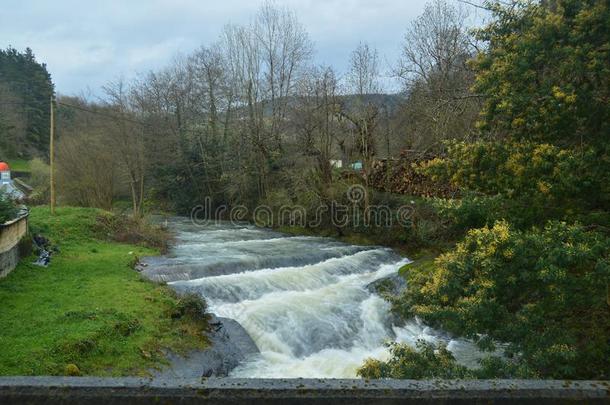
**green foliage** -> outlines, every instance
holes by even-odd
[[[607,147],[589,147],[579,150],[561,148],[548,144],[537,144],[529,142],[492,142],[481,141],[472,143],[457,142],[449,144],[447,157],[426,162],[418,169],[435,179],[441,178],[466,191],[466,198],[458,204],[445,204],[444,211],[451,219],[464,225],[481,226],[488,222],[496,210],[495,219],[509,218],[521,226],[544,223],[547,219],[569,220],[592,210],[600,210],[610,205],[610,154]]]
[[[499,217],[502,213],[501,209],[503,200],[500,195],[492,196],[479,195],[472,193],[467,193],[460,199],[441,199],[439,198],[432,200],[432,204],[437,210],[440,217],[444,219],[449,226],[447,231],[462,235],[469,229],[481,227],[486,225],[493,224]]]
[[[459,364],[444,343],[435,344],[419,339],[414,347],[404,344],[393,343],[389,344],[390,350],[390,358],[386,362],[375,359],[367,359],[363,365],[357,371],[358,375],[365,378],[432,379],[467,379],[528,378],[532,378],[536,375],[525,366],[509,359],[492,356],[482,358],[478,367],[474,368],[467,368]]]
[[[366,360],[363,366],[358,369],[357,374],[364,378],[430,379],[444,379],[472,377],[472,373],[465,367],[458,364],[450,351],[443,345],[436,346],[423,340],[418,340],[415,348],[405,344],[391,343],[389,347],[391,356],[387,362],[371,359]]]
[[[24,259],[15,270],[0,282],[0,300],[3,304],[0,314],[0,348],[11,348],[0,352],[0,375],[92,375],[113,376],[146,375],[151,368],[161,366],[166,350],[181,352],[206,347],[201,333],[207,326],[205,319],[186,317],[175,319],[170,316],[178,304],[178,300],[169,288],[145,281],[129,265],[134,256],[155,255],[155,250],[138,246],[100,240],[99,233],[95,228],[96,218],[102,211],[92,209],[59,207],[56,215],[51,215],[47,207],[34,207],[31,212],[30,223],[34,232],[42,232],[53,244],[61,247],[61,252],[54,255],[49,268],[41,268],[30,263],[32,259]]]
[[[485,98],[480,127],[486,141],[449,143],[445,157],[420,165],[419,170],[433,179],[449,181],[463,192],[462,200],[438,200],[434,202],[440,216],[447,219],[455,232],[467,235],[453,250],[439,257],[433,266],[406,272],[410,288],[400,297],[393,300],[393,309],[406,317],[417,316],[457,334],[477,340],[482,347],[489,348],[495,342],[508,342],[507,359],[485,359],[477,377],[525,377],[610,379],[610,311],[610,275],[608,225],[610,221],[610,156],[608,144],[610,105],[607,101],[610,93],[610,5],[605,1],[554,0],[546,2],[520,2],[507,7],[494,1],[495,19],[478,34],[489,46],[474,62],[477,74],[474,90]]]
[[[171,314],[172,318],[180,318],[187,317],[191,319],[204,319],[207,309],[207,303],[203,297],[194,293],[189,293],[191,294],[186,294],[180,297],[177,302],[176,305]]]
[[[484,96],[485,101],[480,126],[484,131],[495,131],[522,140],[532,140],[570,145],[605,142],[610,126],[610,30],[610,5],[607,1],[593,0],[553,0],[542,2],[523,2],[515,7],[502,5],[494,1],[495,18],[487,27],[479,31],[479,38],[489,43],[488,51],[480,53],[474,64],[477,74],[474,91]]]
[[[22,126],[24,131],[17,140],[10,145],[4,145],[2,141],[10,138],[6,136],[0,136],[0,149],[8,150],[19,155],[46,154],[48,150],[50,118],[50,101],[55,89],[45,64],[37,62],[31,49],[28,48],[22,53],[10,47],[5,50],[0,50],[0,86],[6,86],[12,93],[11,103],[17,106],[14,110],[19,111],[19,122],[12,122],[3,124],[0,117],[0,135],[2,135],[2,128]]]
[[[0,190],[0,224],[8,221],[14,218],[17,213],[17,209],[14,203],[10,197]]]
[[[440,325],[454,333],[477,339],[483,334],[491,339],[510,343],[509,352],[517,355],[524,365],[542,378],[581,378],[604,379],[610,377],[610,344],[607,338],[610,331],[610,323],[608,287],[610,283],[610,239],[594,232],[587,232],[582,226],[550,221],[544,229],[535,228],[528,231],[513,230],[506,222],[497,222],[494,226],[471,230],[466,237],[455,249],[437,259],[434,271],[426,276],[407,272],[410,287],[400,300],[404,316],[416,315],[433,324]]]
[[[186,145],[186,141],[181,146],[184,150],[177,153],[180,159],[176,160],[173,154],[171,161],[161,165],[154,165],[150,170],[150,194],[157,200],[167,202],[172,210],[183,215],[188,215],[195,206],[203,204],[206,197],[211,199],[214,210],[218,205],[234,203],[237,199],[240,203],[255,201],[257,197],[255,193],[256,181],[251,168],[241,168],[231,175],[221,173],[221,167],[228,159],[222,146],[210,140],[202,146],[197,143]],[[205,147],[206,159],[209,163],[201,163],[200,147]]]
[[[23,159],[8,159],[6,160],[10,167],[12,172],[30,172],[31,170],[31,166],[34,162],[29,160]],[[43,162],[38,158],[37,158],[33,160],[37,160],[41,162]]]
[[[30,174],[28,181],[28,183],[34,190],[28,198],[28,202],[33,205],[44,204],[50,202],[50,170],[49,165],[39,158],[35,158],[29,162],[27,167]]]
[[[427,199],[407,199],[405,206],[408,206],[410,211],[410,217],[408,221],[402,224],[400,234],[402,238],[402,242],[413,249],[421,249],[433,247],[437,247],[442,244],[451,237],[442,218],[438,214],[436,207]]]
[[[168,244],[170,236],[166,228],[149,223],[144,219],[138,219],[125,215],[117,215],[102,210],[96,218],[96,223],[94,228],[101,236],[117,242],[143,246],[166,252],[168,248]]]
[[[434,206],[427,200],[417,197],[380,192],[373,189],[367,189],[370,216],[366,222],[364,198],[354,204],[348,197],[348,190],[355,185],[344,181],[338,181],[323,186],[312,180],[307,187],[293,189],[291,193],[285,190],[271,192],[262,203],[273,212],[272,217],[283,232],[292,232],[296,229],[300,233],[308,233],[343,238],[347,243],[362,244],[379,244],[404,249],[411,255],[415,249],[422,249],[446,244],[449,236],[446,227]],[[283,218],[283,223],[278,223],[281,206],[304,208],[308,216],[305,226],[295,226],[293,230],[287,220],[287,214]],[[255,218],[259,225],[266,225],[269,214],[260,215]],[[343,223],[339,227],[336,223]]]
[[[517,358],[503,358],[496,356],[483,357],[479,362],[481,367],[474,370],[475,378],[488,379],[508,379],[512,378],[529,379],[539,378],[539,375],[525,363],[519,362]]]
[[[71,363],[67,365],[66,366],[64,372],[65,375],[68,376],[80,376],[81,374],[80,369],[75,364]]]

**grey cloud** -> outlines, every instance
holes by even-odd
[[[4,48],[10,45],[21,50],[29,46],[37,56],[38,60],[47,63],[59,92],[65,94],[75,94],[89,87],[95,92],[105,83],[119,76],[132,77],[138,72],[144,72],[164,66],[178,52],[187,53],[203,44],[215,41],[225,23],[248,23],[260,4],[255,1],[226,0],[218,1],[197,0],[79,1],[68,0],[44,1],[20,1],[8,0],[0,16],[0,46]],[[351,50],[361,41],[366,41],[377,47],[382,58],[390,62],[396,60],[407,24],[423,10],[425,0],[402,1],[394,0],[288,0],[279,2],[294,10],[314,41],[316,49],[315,62],[329,64],[341,71],[345,70]]]

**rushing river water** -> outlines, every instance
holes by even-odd
[[[204,226],[196,225],[185,219],[175,219],[169,224],[176,234],[176,242],[170,253],[153,271],[153,278],[166,281],[176,290],[197,292],[207,299],[210,311],[220,316],[235,319],[245,328],[261,352],[237,367],[230,376],[239,377],[355,377],[357,368],[369,357],[387,359],[388,352],[384,342],[391,340],[413,344],[419,339],[431,341],[444,340],[460,362],[474,365],[479,354],[469,342],[453,339],[414,320],[402,325],[393,324],[388,302],[366,288],[371,282],[396,273],[398,269],[409,261],[387,248],[348,245],[329,238],[290,236],[252,226],[223,223]]]

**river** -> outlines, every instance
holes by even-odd
[[[281,378],[297,377],[342,378],[355,377],[357,368],[369,357],[387,359],[389,354],[384,342],[392,340],[414,345],[418,339],[436,342],[444,341],[461,364],[474,365],[480,355],[470,342],[450,337],[421,323],[415,319],[400,325],[393,324],[389,303],[366,288],[371,282],[394,274],[409,261],[388,248],[350,245],[329,238],[287,235],[253,226],[226,222],[207,225],[194,225],[189,219],[175,218],[168,224],[177,236],[169,254],[157,261],[154,269],[147,270],[149,278],[166,282],[178,291],[196,292],[207,300],[209,310],[219,316],[234,319],[242,325],[261,351],[232,370],[231,377]]]

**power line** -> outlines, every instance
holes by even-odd
[[[116,115],[94,110],[80,106],[71,104],[61,101],[55,100],[55,104],[85,112],[102,116],[114,120],[119,120],[133,123],[144,126],[153,127],[154,124],[126,117],[120,117]],[[21,102],[0,102],[0,105],[28,105],[27,103]],[[182,128],[181,131],[195,133],[200,133],[203,131],[199,130],[186,128]]]
[[[83,107],[70,104],[60,101],[56,101],[57,104],[63,106],[68,107],[85,112],[91,113],[92,114],[96,114],[108,118],[116,120],[121,120],[125,121],[139,124],[144,126],[153,125],[142,121],[141,121],[124,117],[120,117],[110,114],[102,112],[89,109]]]
[[[142,125],[144,126],[151,125],[153,124],[146,123],[142,121],[124,117],[119,117],[115,115],[93,110],[83,107],[55,100],[56,104],[71,108],[85,112],[102,116],[115,120],[122,120]],[[23,106],[28,105],[28,103],[22,102],[0,102],[0,105],[19,105]]]
[[[138,124],[144,126],[149,126],[153,128],[154,124],[148,123],[134,119],[129,118],[125,117],[119,117],[115,115],[110,114],[85,108],[85,107],[78,106],[70,104],[60,101],[56,101],[57,104],[60,105],[78,110],[89,113],[98,115],[103,116],[110,119],[117,120],[121,120],[129,122]],[[199,130],[186,128],[182,128],[181,131],[195,133],[200,133],[203,131]]]

